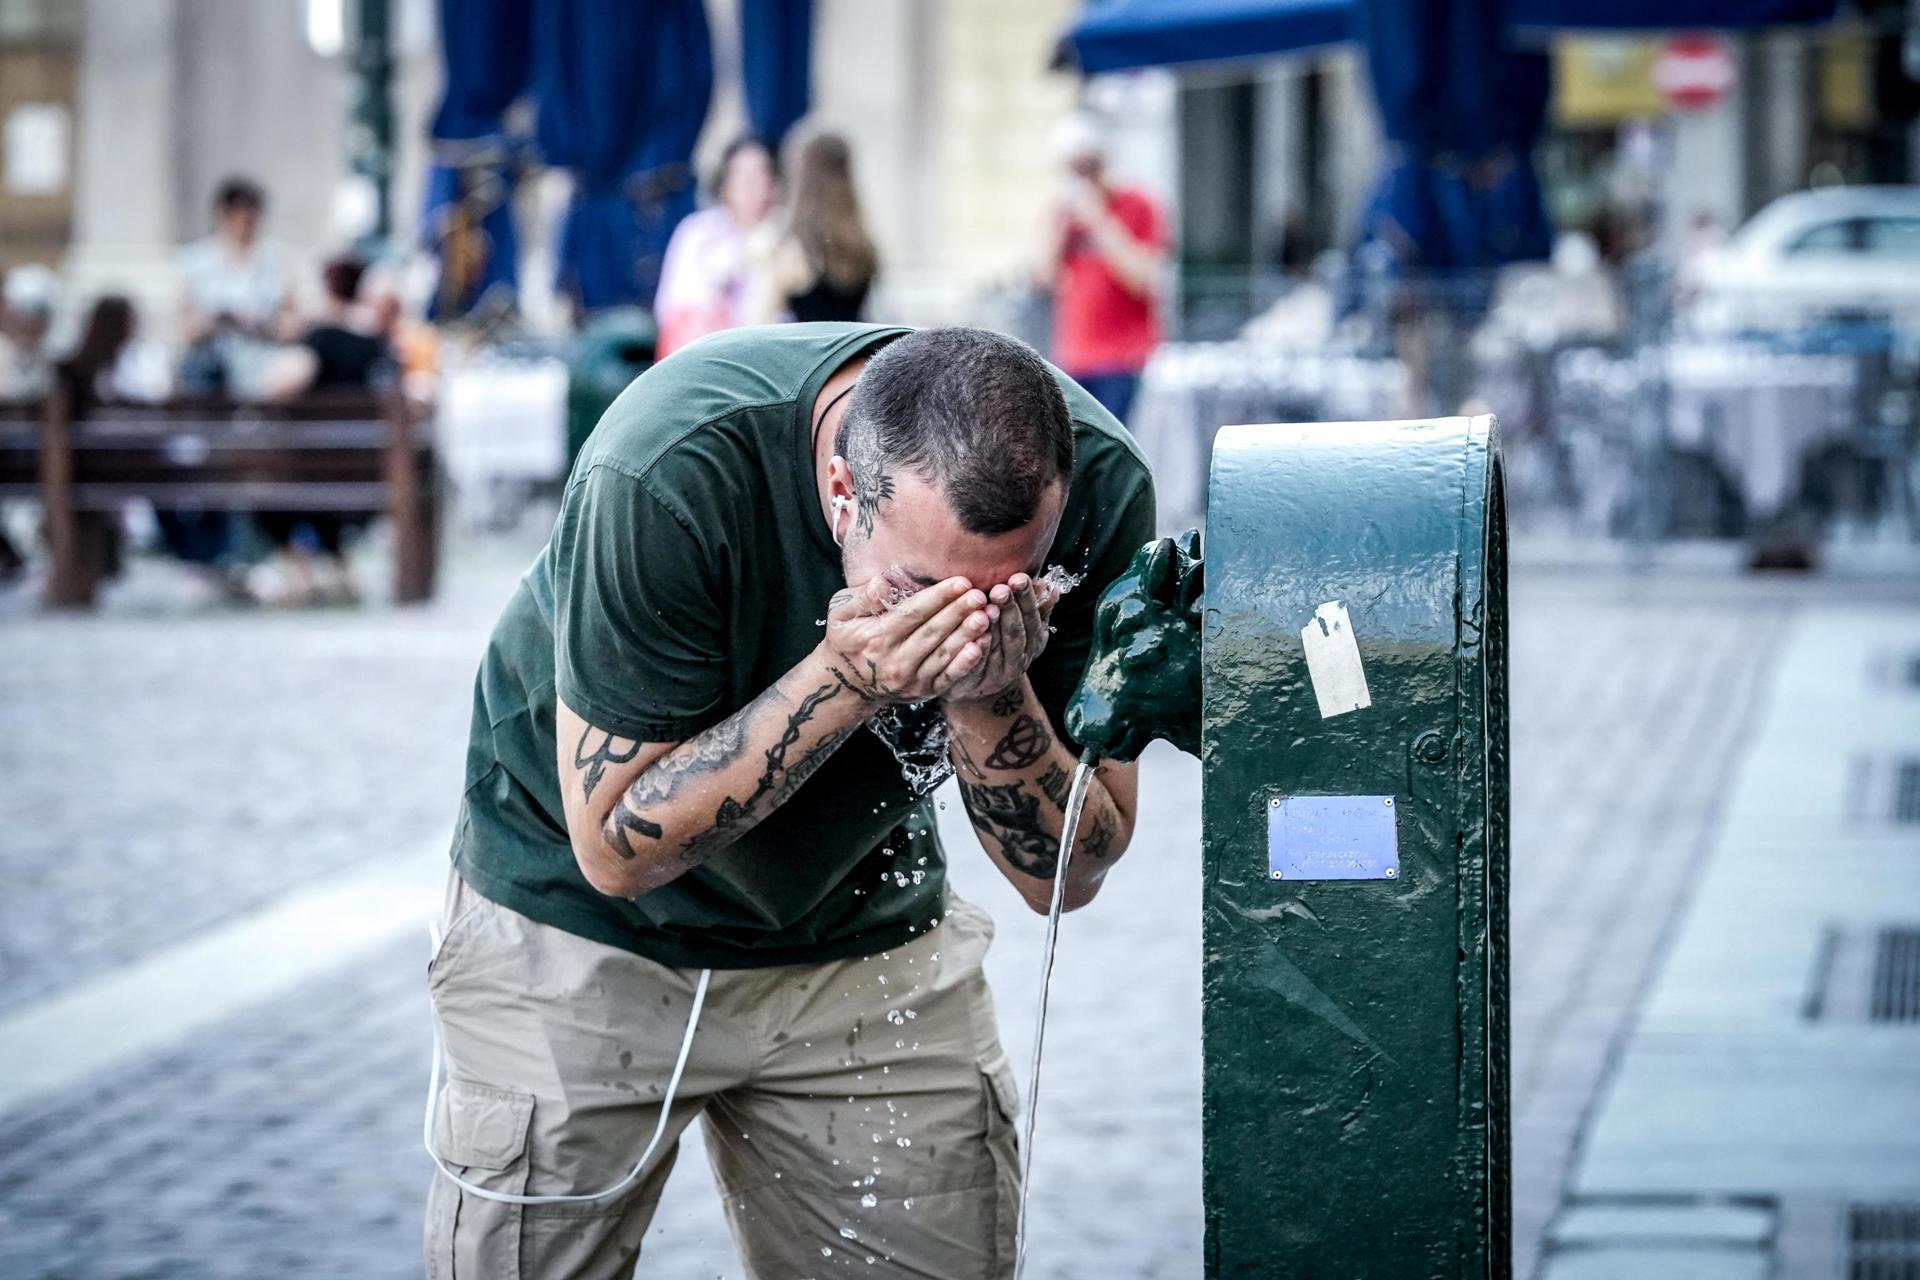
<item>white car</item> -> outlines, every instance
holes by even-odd
[[[1783,196],[1757,213],[1728,240],[1682,270],[1679,282],[1683,321],[1698,331],[1781,330],[1843,318],[1885,319],[1920,329],[1920,186],[1850,186],[1806,191]]]

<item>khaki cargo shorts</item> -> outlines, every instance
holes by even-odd
[[[425,1243],[429,1280],[510,1277],[538,1280],[647,1274],[640,1250],[686,1126],[698,1115],[735,1242],[750,1277],[783,1280],[845,1273],[961,1280],[1011,1276],[1017,1203],[1016,1092],[981,966],[993,929],[984,911],[953,897],[942,924],[908,945],[867,959],[713,974],[687,1067],[651,1166],[624,1193],[595,1202],[520,1206],[475,1197],[436,1172],[428,1198]],[[465,1182],[525,1196],[599,1191],[624,1179],[654,1133],[698,977],[536,922],[480,896],[455,875],[448,886],[443,941],[428,968],[429,989],[446,1045],[448,1080],[433,1123],[437,1155]]]

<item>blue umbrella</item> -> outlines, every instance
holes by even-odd
[[[1508,0],[1506,19],[1509,26],[1560,29],[1722,29],[1825,22],[1834,19],[1838,0]]]
[[[753,132],[777,149],[791,126],[805,114],[809,106],[813,11],[813,0],[742,0],[740,15],[743,86],[748,116]]]
[[[1547,255],[1551,236],[1530,154],[1544,122],[1551,89],[1547,55],[1508,47],[1500,0],[1354,0],[1355,33],[1363,44],[1389,155],[1387,170],[1368,208],[1363,238],[1384,245],[1402,268],[1429,271],[1476,270]]]
[[[517,175],[519,146],[506,133],[505,114],[528,87],[531,43],[531,0],[440,0],[443,94],[430,131],[434,161],[428,170],[422,217],[422,242],[441,262],[441,280],[428,313],[436,319],[463,315],[485,300],[510,301],[517,287],[517,237],[510,204]]]
[[[547,162],[572,169],[576,188],[559,237],[559,283],[587,312],[615,305],[650,305],[664,237],[690,202],[688,162],[712,90],[710,37],[701,0],[544,0],[535,7],[534,78],[539,103],[538,140]]]
[[[1056,62],[1090,74],[1142,67],[1242,60],[1344,42],[1350,37],[1350,0],[1099,0],[1090,4],[1060,42]]]

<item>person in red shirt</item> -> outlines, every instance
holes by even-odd
[[[1084,116],[1073,116],[1062,127],[1058,148],[1068,171],[1066,187],[1056,214],[1052,274],[1054,296],[1053,360],[1124,423],[1127,418],[1142,369],[1161,338],[1159,290],[1168,238],[1164,215],[1154,200],[1138,188],[1110,184],[1106,177],[1104,149],[1098,128]]]

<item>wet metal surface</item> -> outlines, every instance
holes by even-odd
[[[1204,1053],[1203,1129],[1207,1275],[1214,1277],[1268,1275],[1275,1257],[1312,1258],[1315,1275],[1502,1277],[1510,1272],[1504,939],[1506,828],[1504,537],[1490,419],[1227,428],[1218,438],[1210,494],[1203,635]],[[1290,880],[1272,859],[1274,798],[1370,797],[1396,820],[1394,876]],[[1336,698],[1319,689],[1301,635],[1334,602],[1358,653]],[[1353,872],[1379,845],[1339,837]]]

